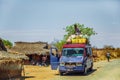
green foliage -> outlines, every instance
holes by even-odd
[[[93,35],[98,34],[92,29],[94,28],[85,27],[84,24],[74,23],[76,24],[71,25],[66,27],[65,30],[66,34],[64,36],[64,40],[66,40],[70,35],[75,34],[74,25],[77,25],[78,28],[81,32],[83,36],[87,36],[88,38],[88,39]]]
[[[11,48],[13,46],[12,42],[11,42],[8,40],[3,39],[3,42],[6,47]]]
[[[57,42],[53,45],[55,46],[59,49],[57,50],[60,51],[62,50],[62,46],[66,43],[64,42],[66,41],[62,40]]]

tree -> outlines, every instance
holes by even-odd
[[[59,41],[55,43],[54,42],[54,47],[55,45],[58,49],[58,51],[61,51],[62,50],[62,46],[66,43],[64,42],[66,41],[63,40]]]
[[[66,41],[70,35],[75,34],[74,25],[76,25],[79,30],[80,28],[80,31],[83,36],[87,36],[87,37],[89,41],[89,38],[93,35],[98,34],[92,29],[94,28],[85,27],[84,24],[75,23],[75,24],[68,26],[64,29],[66,33],[64,36],[63,40],[59,41],[54,44],[59,50],[62,50],[62,46],[66,43]]]
[[[11,48],[13,46],[12,42],[11,42],[8,40],[2,39],[4,40],[2,40],[5,46],[9,48]]]
[[[64,36],[64,40],[68,39],[69,36],[73,34],[75,34],[74,25],[77,25],[78,29],[80,29],[81,33],[83,36],[87,36],[88,40],[92,35],[98,34],[92,29],[94,28],[85,27],[84,24],[74,23],[76,24],[71,25],[66,27],[65,30],[66,34]]]

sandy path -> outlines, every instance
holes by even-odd
[[[35,66],[26,65],[24,66],[25,70],[25,78],[24,76],[25,80],[49,80],[55,76],[54,74],[58,73],[56,72],[58,71],[53,71],[49,68],[51,67],[47,67]]]
[[[51,70],[50,67],[46,67],[34,66],[30,66],[26,65],[25,68],[25,80],[120,80],[120,59],[115,59],[117,60],[111,60],[111,62],[103,61],[94,63],[94,71],[89,73],[87,73],[89,74],[85,76],[80,74],[68,74],[63,76],[59,76],[58,71]]]

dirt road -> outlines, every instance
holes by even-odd
[[[88,75],[85,76],[77,73],[78,74],[68,74],[63,76],[59,76],[59,75],[58,71],[54,71],[49,68],[51,67],[47,67],[31,66],[25,66],[25,80],[120,80],[120,59],[115,59],[117,60],[111,60],[110,62],[104,61],[94,63],[94,68],[93,72],[89,72]]]

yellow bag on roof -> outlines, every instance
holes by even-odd
[[[72,39],[72,43],[86,43],[87,39],[83,38],[78,38],[80,39]]]

